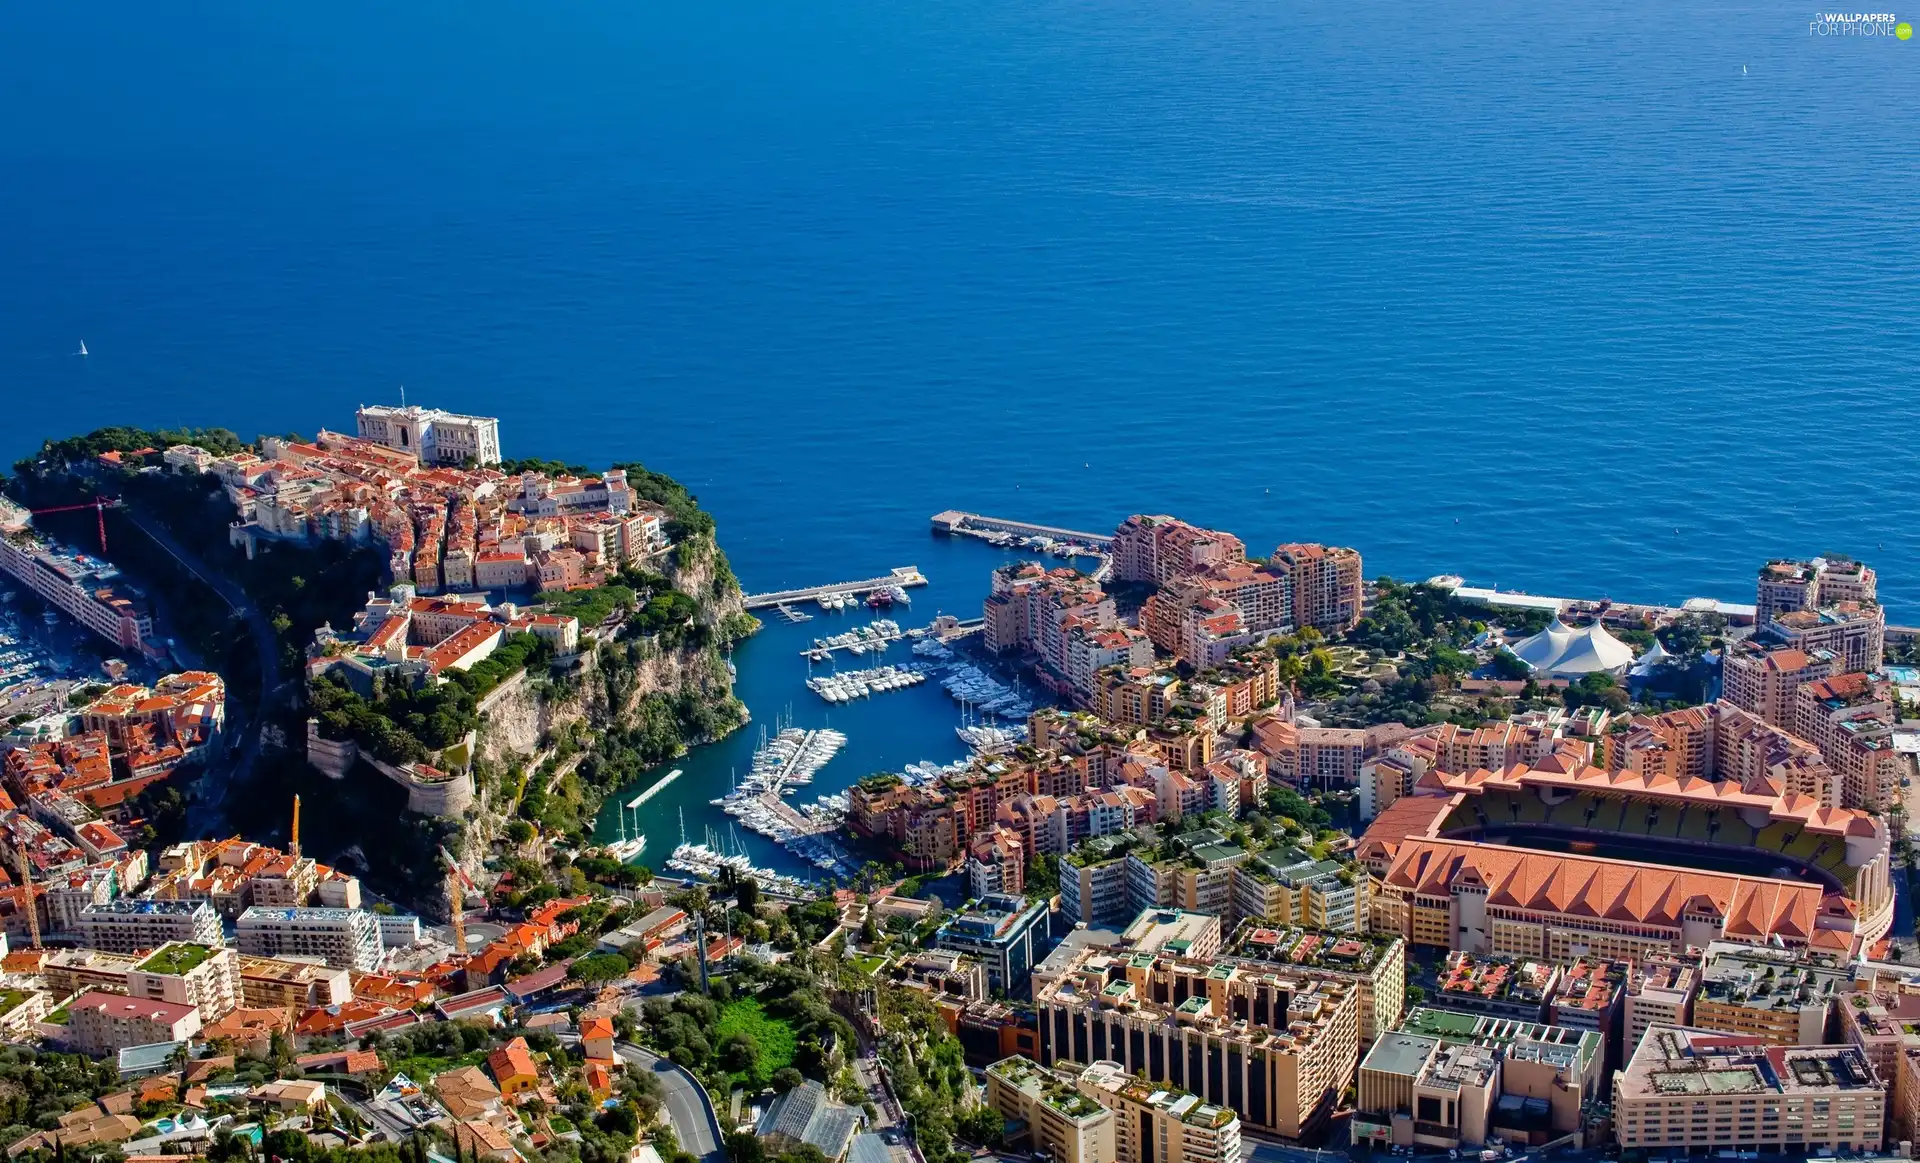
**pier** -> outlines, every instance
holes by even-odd
[[[964,511],[948,510],[935,514],[931,519],[933,530],[937,533],[947,534],[971,532],[978,533],[1004,533],[1024,537],[1038,536],[1084,544],[1102,552],[1111,551],[1113,535],[1088,532],[991,517]]]
[[[625,805],[628,810],[636,809],[657,793],[676,780],[683,772],[677,768],[670,771],[668,775],[657,783],[630,801]]]
[[[904,588],[926,585],[926,579],[914,566],[895,567],[888,576],[779,591],[746,595],[743,599],[744,609],[751,610],[778,606],[788,603],[814,599],[826,594],[847,593],[866,593],[898,586]]]

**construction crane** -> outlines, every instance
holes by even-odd
[[[299,861],[301,854],[299,832],[301,798],[297,793],[293,798],[291,829],[289,845],[290,852],[294,860]]]
[[[100,551],[103,556],[107,553],[107,538],[104,520],[104,511],[108,508],[120,508],[122,503],[117,499],[97,496],[91,501],[77,504],[34,509],[29,511],[35,515],[43,515],[92,509],[96,512],[97,527]]]
[[[441,846],[438,851],[448,865],[447,876],[447,888],[450,904],[450,920],[453,931],[456,952],[464,957],[468,951],[464,921],[464,907],[462,887],[478,892],[478,887],[462,869],[459,863],[445,847]]]
[[[24,906],[28,923],[32,949],[40,949],[42,945],[41,934],[34,895],[30,861],[25,845],[16,845],[15,850],[17,865],[24,891]]]

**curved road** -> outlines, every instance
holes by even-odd
[[[228,765],[209,764],[200,789],[189,808],[188,832],[195,836],[210,834],[219,822],[220,810],[231,782],[245,782],[260,749],[260,741],[268,710],[281,687],[276,637],[271,625],[239,586],[203,563],[161,524],[128,503],[121,508],[122,514],[224,602],[246,623],[258,654],[260,692],[239,756]]]
[[[721,1144],[721,1129],[707,1093],[698,1081],[684,1069],[635,1045],[620,1042],[615,1051],[625,1060],[651,1071],[662,1084],[664,1110],[684,1150],[706,1163],[726,1163]]]

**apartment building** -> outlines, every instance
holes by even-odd
[[[187,1041],[199,1033],[203,1025],[200,1011],[192,1005],[90,990],[66,1005],[68,1020],[63,1042],[74,1050],[95,1057],[103,1057],[128,1047]]]
[[[1737,1150],[1799,1154],[1880,1150],[1882,1145],[1887,1091],[1858,1046],[1773,1046],[1763,1039],[1654,1025],[1614,1081],[1613,1117],[1619,1147],[1668,1154]]]
[[[1562,969],[1544,1007],[1544,1018],[1551,1024],[1570,1029],[1591,1030],[1610,1035],[1618,1028],[1633,967],[1632,962],[1582,957]]]
[[[1066,1065],[1059,1069],[1083,1094],[1114,1114],[1116,1163],[1239,1163],[1241,1156],[1240,1121],[1231,1109],[1203,1101],[1197,1096],[1159,1081],[1132,1077],[1116,1062],[1108,1060],[1084,1066]]]
[[[118,648],[144,652],[153,647],[154,630],[150,606],[142,592],[126,583],[117,567],[103,560],[23,531],[0,537],[0,568],[50,604]]]
[[[157,949],[128,971],[125,981],[125,993],[134,998],[190,1005],[197,1009],[205,1022],[212,1023],[233,1010],[240,1003],[241,993],[237,953],[229,948],[174,942]]]
[[[81,942],[88,947],[109,952],[126,953],[157,948],[173,941],[216,947],[225,943],[219,915],[206,902],[133,899],[122,898],[103,904],[90,905],[80,913],[78,929]]]
[[[1272,553],[1271,563],[1288,577],[1293,598],[1292,624],[1297,627],[1312,627],[1326,634],[1344,633],[1354,627],[1364,612],[1365,602],[1361,555],[1353,549],[1301,543],[1281,545]]]
[[[1089,841],[1062,858],[1059,865],[1061,911],[1070,923],[1105,925],[1120,923],[1137,912],[1131,905],[1128,889],[1128,864],[1123,846]]]
[[[1699,955],[1651,954],[1634,963],[1628,986],[1624,1009],[1624,1042],[1621,1059],[1631,1056],[1648,1029],[1655,1024],[1692,1026],[1692,1006],[1700,984]]]
[[[1043,1068],[1028,1058],[1015,1056],[994,1063],[986,1069],[985,1102],[1009,1121],[1025,1124],[1029,1150],[1043,1151],[1062,1163],[1109,1163],[1126,1157],[1118,1155],[1115,1134],[1116,1120],[1114,1112],[1075,1088],[1071,1080]]]
[[[1000,894],[1018,896],[1023,892],[1027,847],[1017,832],[1010,828],[996,826],[975,835],[970,845],[965,869],[973,897],[980,898]]]
[[[242,1005],[259,1008],[304,1010],[343,1004],[354,995],[350,970],[303,961],[292,961],[241,954],[237,956],[237,969]]]
[[[1187,1089],[1204,1101],[1234,1110],[1247,1125],[1290,1138],[1314,1131],[1328,1116],[1358,1061],[1358,992],[1351,981],[1296,967],[1273,967],[1244,962],[1209,963],[1159,954],[1138,954],[1089,948],[1078,951],[1036,994],[1043,1063],[1113,1061],[1126,1072]]]
[[[1113,600],[1090,578],[1066,567],[1048,570],[1034,562],[1004,566],[993,573],[990,593],[983,606],[984,627],[983,640],[989,650],[999,654],[1012,650],[1030,651],[1057,675],[1068,675],[1067,636],[1070,621],[1094,629],[1112,629],[1118,626]]]
[[[1114,576],[1119,580],[1163,585],[1216,564],[1245,560],[1245,544],[1232,534],[1199,528],[1167,515],[1133,515],[1117,528],[1111,547]]]
[[[1141,911],[1122,933],[1119,947],[1137,954],[1150,954],[1164,951],[1170,955],[1198,960],[1214,960],[1222,949],[1222,928],[1220,918],[1213,914],[1187,912],[1183,910],[1154,908]]]
[[[1693,1003],[1692,1024],[1697,1028],[1758,1037],[1768,1046],[1818,1045],[1827,1042],[1834,1006],[1852,990],[1852,973],[1841,959],[1800,955],[1789,951],[1718,942],[1709,946],[1701,971],[1701,983]]]
[[[1760,634],[1768,639],[1809,653],[1824,651],[1837,655],[1843,671],[1877,672],[1884,662],[1885,610],[1876,603],[1845,601],[1815,609],[1798,610],[1776,615]]]
[[[1226,951],[1227,959],[1283,969],[1297,967],[1352,984],[1358,995],[1359,1042],[1365,1044],[1399,1024],[1405,1008],[1406,972],[1406,943],[1398,937],[1378,934],[1364,936],[1291,927],[1278,927],[1251,920],[1240,925]]]
[[[1479,956],[1461,949],[1449,954],[1436,982],[1435,1004],[1458,1012],[1529,1022],[1545,1021],[1546,1011],[1559,986],[1562,970],[1558,965],[1539,961],[1493,956]]]
[[[1803,684],[1795,693],[1796,733],[1817,748],[1835,773],[1844,806],[1881,810],[1897,801],[1905,763],[1893,747],[1893,727],[1898,718],[1892,705],[1892,683],[1864,673],[1845,673]]]
[[[1368,879],[1351,868],[1330,860],[1317,860],[1297,851],[1267,850],[1235,866],[1230,876],[1231,894],[1228,913],[1235,921],[1252,917],[1273,924],[1355,933],[1366,932]]]
[[[334,908],[278,908],[254,906],[241,913],[236,926],[236,942],[240,952],[255,957],[305,956],[322,958],[329,966],[367,972],[377,968],[383,952],[378,924],[372,913],[363,910]]]
[[[1784,613],[1809,610],[1841,602],[1877,602],[1876,575],[1872,569],[1857,561],[1837,557],[1806,560],[1771,560],[1760,568],[1756,592],[1755,627],[1763,630]]]
[[[1796,691],[1803,685],[1840,674],[1840,657],[1827,650],[1806,651],[1790,646],[1773,645],[1748,638],[1732,645],[1722,655],[1722,699],[1756,715],[1769,724],[1787,730],[1795,730]]]

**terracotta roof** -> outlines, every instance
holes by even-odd
[[[1791,944],[1805,943],[1814,935],[1824,893],[1815,885],[1450,840],[1410,839],[1401,844],[1383,881],[1423,896],[1449,896],[1456,883],[1485,885],[1488,905],[1629,923],[1677,927],[1686,911],[1707,912],[1722,918],[1728,937],[1760,941],[1777,934]]]

